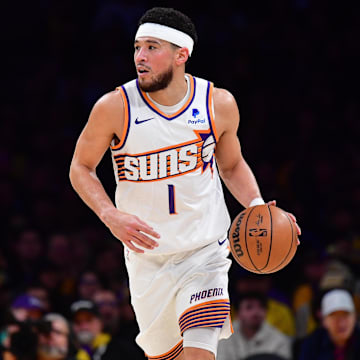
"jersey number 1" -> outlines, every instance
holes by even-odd
[[[172,214],[178,214],[176,213],[175,200],[175,189],[174,185],[168,185],[168,189],[169,203],[169,213]]]

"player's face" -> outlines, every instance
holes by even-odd
[[[167,88],[173,77],[173,68],[174,50],[170,43],[151,37],[140,37],[135,41],[134,48],[134,60],[137,72],[139,85],[143,91],[150,92],[158,91]]]

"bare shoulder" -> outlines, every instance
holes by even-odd
[[[215,86],[213,94],[214,103],[215,107],[217,104],[219,108],[225,107],[225,108],[229,107],[230,108],[235,105],[236,107],[236,102],[234,97],[231,92],[225,89],[221,88],[216,88]]]
[[[213,96],[215,117],[215,121],[217,129],[220,135],[226,131],[231,130],[235,130],[236,132],[238,126],[240,117],[238,108],[237,103],[232,93],[225,89],[219,88],[214,88]]]
[[[105,94],[97,100],[92,109],[88,121],[88,125],[95,127],[99,131],[103,133],[121,134],[124,120],[124,103],[121,92],[117,90],[115,90]]]
[[[123,112],[124,108],[124,102],[121,94],[119,90],[115,90],[105,94],[97,100],[97,101],[94,106],[93,110],[95,109],[104,112],[108,112],[111,114],[113,111],[118,112],[118,111]]]

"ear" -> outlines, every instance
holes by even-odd
[[[189,57],[189,51],[186,47],[182,47],[176,51],[176,55],[175,59],[176,65],[180,65],[185,64]]]

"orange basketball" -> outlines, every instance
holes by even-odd
[[[265,204],[247,208],[236,216],[229,230],[229,236],[231,252],[237,263],[247,270],[259,274],[266,274],[278,271],[286,266],[292,259],[296,253],[298,240],[296,226],[287,213],[278,207]]]

